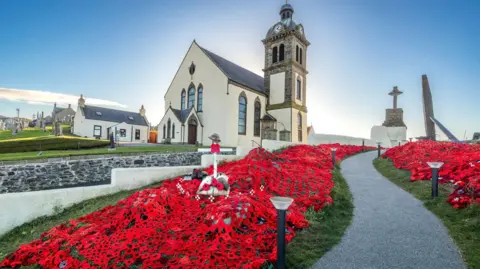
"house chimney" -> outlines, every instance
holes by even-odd
[[[84,108],[85,106],[85,99],[83,98],[83,94],[81,94],[80,98],[78,100],[78,106]]]
[[[54,110],[57,106],[56,101],[54,104]]]
[[[71,108],[71,104],[68,104],[68,108]]]
[[[140,109],[140,115],[144,117],[145,117],[145,113],[146,111],[143,104],[142,105]]]

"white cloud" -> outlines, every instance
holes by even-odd
[[[79,96],[72,95],[45,91],[12,89],[4,88],[0,88],[0,99],[5,99],[10,101],[25,102],[29,104],[40,105],[52,105],[56,102],[60,106],[66,106],[69,104],[76,105],[78,102]],[[85,104],[110,106],[126,108],[127,106],[123,104],[116,102],[107,100],[84,97],[87,103]]]

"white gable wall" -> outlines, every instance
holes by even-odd
[[[171,128],[170,133],[171,143],[181,143],[182,141],[182,135],[183,131],[182,128],[182,124],[174,114],[172,110],[167,110],[166,114],[165,115],[158,126],[158,130],[157,143],[162,143],[164,139],[163,128],[164,125],[165,127],[165,138],[169,136],[167,136],[168,130],[168,121],[170,118],[171,122]],[[175,125],[175,131],[174,129],[175,134],[173,136],[173,125]]]
[[[172,108],[181,109],[181,93],[184,88],[186,92],[186,98],[185,102],[187,105],[188,99],[188,87],[192,82],[195,86],[195,108],[197,108],[197,103],[198,97],[197,95],[198,85],[203,84],[203,112],[197,112],[198,116],[205,127],[203,131],[203,139],[202,136],[202,130],[201,126],[197,126],[197,140],[204,145],[209,145],[211,141],[207,138],[213,133],[218,133],[222,140],[227,137],[227,130],[226,123],[228,118],[225,112],[230,109],[228,105],[224,100],[228,97],[227,92],[228,79],[220,69],[210,59],[194,41],[191,46],[179,68],[165,96],[164,101],[167,110],[171,102]],[[193,76],[190,75],[189,68],[192,62],[194,62],[196,69]],[[188,121],[185,124],[185,144],[188,139]]]

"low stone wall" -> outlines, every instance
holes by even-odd
[[[60,189],[13,193],[8,193],[0,195],[0,236],[17,226],[42,216],[55,214],[55,208],[63,209],[88,199],[111,194],[124,190],[130,190],[142,187],[168,179],[173,178],[192,171],[196,166],[182,166],[180,167],[154,167],[132,168],[116,168],[111,170],[111,183],[103,185],[96,186],[65,188]]]
[[[0,166],[0,194],[4,193],[33,191],[72,187],[87,186],[109,184],[111,180],[111,169],[116,168],[166,167],[171,166],[190,166],[201,165],[201,156],[210,153],[206,152],[189,152],[187,153],[155,154],[148,154],[132,156],[118,156],[106,155],[101,157],[97,156],[74,160],[70,158],[45,160],[35,162],[10,164]],[[235,151],[231,152],[222,152],[223,155],[234,155]]]

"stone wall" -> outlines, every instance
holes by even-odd
[[[406,127],[406,126],[403,120],[403,109],[399,108],[395,109],[386,109],[386,119],[384,123],[383,122],[383,126],[390,127]]]
[[[133,156],[113,156],[91,157],[87,159],[73,160],[68,158],[64,159],[57,159],[34,163],[14,164],[6,164],[0,165],[0,193],[22,192],[61,188],[110,184],[111,178],[111,169],[116,168],[162,167],[171,166],[185,166],[196,165],[200,166],[201,162],[201,156],[210,152],[189,152],[187,153],[155,154],[149,154]],[[234,152],[223,152],[220,154],[229,155],[234,155]]]

